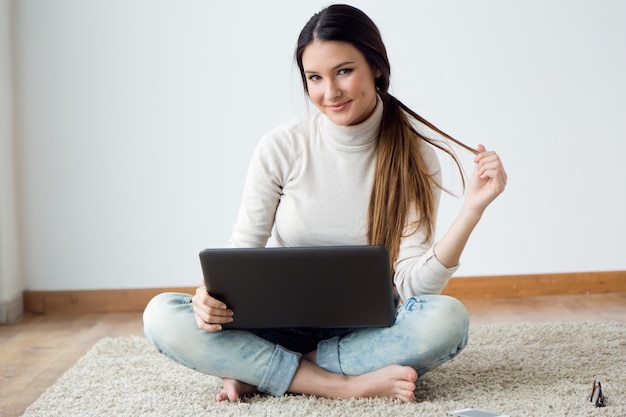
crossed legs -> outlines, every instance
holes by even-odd
[[[357,330],[346,335],[336,336],[318,343],[317,349],[303,355],[245,331],[223,331],[210,333],[199,330],[195,324],[190,303],[191,296],[183,294],[162,294],[151,301],[144,314],[144,325],[146,336],[160,351],[176,361],[195,370],[223,378],[225,383],[215,399],[235,401],[241,396],[258,390],[275,395],[281,395],[285,392],[299,393],[334,398],[389,397],[412,402],[418,376],[454,357],[466,345],[469,321],[467,311],[457,300],[444,296],[428,296],[412,298],[399,307],[395,323],[387,328]]]

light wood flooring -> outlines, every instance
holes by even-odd
[[[26,315],[19,323],[0,326],[0,416],[12,417],[19,416],[51,385],[101,338],[107,336],[142,335],[141,313],[104,313],[99,314],[67,315],[63,314],[41,315]],[[469,311],[474,325],[498,323],[576,321],[601,321],[614,320],[626,323],[626,293],[574,296],[552,296],[494,299],[473,299],[463,300]]]

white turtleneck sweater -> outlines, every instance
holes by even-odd
[[[382,118],[382,103],[379,98],[375,111],[365,122],[354,126],[338,126],[320,112],[309,118],[280,126],[264,136],[256,148],[249,167],[238,217],[228,247],[367,245],[367,215],[375,168],[376,135]],[[405,300],[414,295],[440,293],[458,266],[448,269],[439,262],[432,252],[433,240],[424,242],[424,230],[420,230],[402,239],[395,267],[394,283],[401,298]],[[424,142],[423,149],[426,162],[439,183],[440,172],[438,159],[433,149]],[[440,199],[440,190],[435,188],[436,203]],[[410,221],[417,219],[414,213]]]

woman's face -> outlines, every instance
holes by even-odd
[[[371,115],[376,105],[376,99],[375,76],[374,71],[368,63],[362,53],[349,43],[316,40],[304,49],[302,57],[302,63],[307,85],[309,97],[318,109],[337,125],[349,126],[363,122]]]

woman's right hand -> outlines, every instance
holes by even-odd
[[[209,295],[205,284],[203,283],[196,291],[192,299],[194,313],[194,317],[199,328],[204,331],[211,332],[222,330],[222,323],[229,323],[233,321],[233,311],[227,308],[225,304]]]

